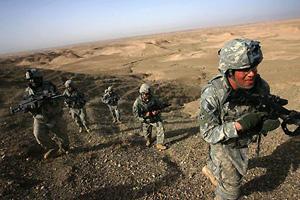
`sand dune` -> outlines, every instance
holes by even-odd
[[[159,34],[151,36],[138,37],[108,42],[74,46],[67,48],[55,49],[51,51],[41,52],[31,54],[7,59],[2,59],[1,63],[8,63],[15,64],[19,66],[38,66],[44,68],[52,68],[74,72],[92,73],[93,74],[106,72],[120,74],[128,73],[135,74],[144,73],[148,75],[148,79],[157,81],[172,80],[194,83],[205,83],[205,80],[198,77],[203,73],[207,73],[207,77],[217,72],[218,59],[217,54],[218,49],[222,47],[225,42],[236,37],[244,37],[260,40],[264,54],[264,61],[260,67],[262,75],[270,76],[270,69],[276,71],[280,71],[282,62],[292,62],[288,65],[297,69],[299,61],[300,37],[300,19],[289,20],[276,22],[268,22],[253,24],[213,28],[179,32],[167,34]],[[200,66],[205,67],[205,71],[202,70]]]
[[[165,62],[172,61],[187,60],[187,59],[200,58],[206,55],[204,52],[200,51],[193,51],[195,52],[190,52],[185,54],[183,53],[173,54],[169,56],[163,61]]]
[[[230,33],[228,32],[224,32],[226,33],[216,34],[218,35],[211,34],[209,37],[208,35],[207,42],[216,42],[220,43],[218,42],[224,43],[222,42],[227,41],[236,37],[236,35],[235,34],[231,32]]]
[[[58,53],[58,56],[51,60],[52,61],[48,63],[51,65],[61,65],[70,63],[78,61],[81,57],[73,52],[71,51],[64,51],[60,53]]]
[[[141,52],[146,48],[146,44],[141,42],[138,42],[134,43],[118,45],[115,45],[110,47],[106,47],[102,49],[100,53],[101,55],[105,55],[120,54],[120,56],[131,57],[140,56]]]
[[[214,195],[210,185],[200,172],[205,163],[207,155],[207,144],[200,138],[197,118],[199,110],[199,99],[202,86],[217,73],[218,59],[217,51],[228,40],[237,37],[246,37],[260,41],[265,58],[258,68],[259,73],[271,85],[271,92],[289,100],[287,108],[300,111],[300,83],[300,19],[214,28],[168,33],[103,42],[88,43],[38,52],[31,52],[0,58],[0,125],[1,131],[0,138],[2,142],[0,150],[1,160],[0,196],[6,199],[62,199],[144,199],[212,199]],[[88,96],[87,113],[93,130],[92,134],[79,134],[76,125],[66,112],[63,117],[67,120],[67,129],[71,143],[70,153],[46,162],[42,160],[40,151],[32,133],[32,118],[21,115],[9,116],[9,106],[16,104],[21,98],[26,84],[23,67],[40,67],[47,80],[53,81],[63,91],[63,79],[70,78]],[[299,183],[299,138],[289,139],[280,128],[262,139],[262,157],[251,160],[252,167],[246,177],[247,183],[243,184],[243,192],[247,192],[245,199],[300,199],[300,194],[297,190]],[[132,104],[138,95],[138,89],[142,82],[150,83],[155,94],[171,104],[162,114],[165,121],[166,135],[166,142],[169,147],[166,153],[155,151],[151,148],[145,148],[143,139],[139,135],[141,125],[132,118]],[[121,97],[120,107],[122,124],[112,124],[108,108],[101,101],[102,92],[111,84]],[[250,147],[250,151],[254,156],[255,145]]]

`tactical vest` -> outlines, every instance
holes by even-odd
[[[140,96],[137,99],[137,104],[139,112],[139,116],[143,116],[146,112],[148,112],[150,108],[156,106],[160,106],[160,102],[155,96],[151,96],[150,100],[147,102],[143,102]],[[144,117],[145,120],[149,122],[156,122],[161,121],[161,115],[160,113],[154,116]]]
[[[103,97],[103,102],[107,104],[112,106],[116,106],[118,103],[119,98],[117,94],[114,92],[110,92],[112,93],[105,93]]]
[[[42,119],[47,121],[47,120],[52,118],[56,116],[58,114],[62,112],[61,105],[59,99],[47,99],[47,100],[39,102],[31,112],[35,118],[38,115],[39,118],[44,118]],[[49,94],[53,95],[57,94],[57,90],[55,85],[52,82],[48,81],[43,81],[42,85],[40,87],[32,89],[33,88],[27,87],[26,90],[26,96],[38,96],[49,95]]]
[[[86,103],[86,101],[84,97],[83,93],[80,92],[76,89],[75,89],[72,91],[71,92],[66,89],[64,92],[64,94],[68,97],[65,100],[65,101],[68,105],[68,106],[72,108],[79,109],[83,108]]]
[[[212,79],[209,83],[215,88],[216,94],[215,94],[218,99],[219,107],[219,114],[221,123],[230,122],[235,121],[243,115],[247,113],[256,111],[254,106],[250,105],[242,104],[238,103],[240,104],[234,103],[239,101],[239,96],[235,96],[235,91],[231,89],[231,88],[226,78],[220,75]],[[244,137],[234,138],[228,140],[223,143],[227,144],[237,148],[246,146],[252,142],[256,138],[253,138],[253,134],[244,134]],[[249,90],[251,93],[260,94],[264,95],[269,94],[270,90],[268,85],[258,74],[255,84],[253,88]]]

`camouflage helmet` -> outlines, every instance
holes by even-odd
[[[69,79],[69,80],[66,81],[64,85],[66,88],[72,87],[73,85],[73,81]]]
[[[113,90],[112,86],[110,86],[107,88],[107,92],[111,92]]]
[[[218,68],[221,73],[224,74],[229,70],[232,69],[234,70],[250,68],[250,67],[257,66],[263,59],[263,55],[258,41],[256,41],[248,39],[233,39],[225,44],[223,48],[219,50],[219,66]]]
[[[143,83],[140,87],[139,92],[140,94],[145,93],[151,93],[151,89],[149,85],[145,83]]]
[[[25,74],[25,78],[28,80],[33,79],[42,78],[42,74],[36,69],[28,69]]]

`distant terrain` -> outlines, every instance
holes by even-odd
[[[264,58],[258,69],[260,74],[271,85],[271,92],[289,100],[288,108],[300,111],[300,19],[186,31],[131,38],[107,42],[98,42],[40,51],[0,56],[0,142],[0,199],[213,199],[213,189],[209,182],[201,173],[201,168],[205,165],[208,146],[201,138],[197,121],[198,105],[201,87],[217,73],[218,60],[217,52],[227,40],[239,37],[251,38],[261,42]],[[62,93],[64,78],[72,78],[79,89],[85,92],[88,98],[87,109],[88,117],[93,130],[92,134],[80,133],[65,109],[64,115],[71,143],[71,150],[68,155],[45,161],[41,155],[41,150],[32,133],[32,119],[29,114],[9,115],[9,107],[16,104],[21,100],[26,84],[24,77],[25,71],[31,67],[38,67],[43,73],[45,79],[53,81]],[[243,183],[243,199],[300,199],[300,137],[288,138],[281,129],[277,129],[264,138],[261,147],[261,157],[254,157],[255,143],[250,149],[252,158],[249,171]],[[140,124],[135,121],[131,112],[132,105],[138,94],[138,88],[144,82],[151,84],[155,93],[171,105],[163,114],[165,122],[167,150],[163,152],[156,151],[154,147],[146,148],[143,139],[140,135]],[[108,108],[99,100],[107,86],[112,86],[121,97],[120,106],[123,124],[112,124]]]

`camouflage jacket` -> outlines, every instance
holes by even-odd
[[[200,112],[199,116],[200,122],[200,131],[205,141],[209,143],[214,144],[221,142],[225,142],[234,138],[238,138],[237,132],[235,128],[234,123],[239,117],[246,113],[255,111],[253,106],[247,105],[235,105],[231,101],[231,97],[233,96],[234,92],[231,88],[226,78],[222,76],[218,76],[209,81],[207,86],[203,88],[200,101]],[[268,84],[264,80],[257,76],[256,82],[254,87],[249,91],[258,94],[263,94],[265,95],[270,93],[270,89]]]
[[[235,91],[231,89],[231,87],[225,77],[219,75],[211,80],[202,90],[200,101],[200,111],[199,116],[200,128],[200,132],[205,141],[212,145],[216,145],[221,144],[237,168],[241,174],[245,173],[247,166],[248,159],[245,151],[239,149],[247,147],[253,140],[253,134],[242,133],[243,137],[239,137],[235,128],[234,122],[245,113],[256,111],[254,107],[249,105],[235,104],[233,100]],[[269,86],[258,74],[255,85],[249,92],[257,94],[269,94],[270,90]]]
[[[57,116],[57,115],[62,113],[62,105],[60,100],[58,99],[47,99],[47,100],[36,103],[36,105],[28,111],[32,112],[33,117],[42,121],[47,121],[52,119]],[[58,94],[57,88],[56,87],[52,82],[48,81],[43,81],[42,85],[40,87],[32,89],[31,87],[27,87],[25,91],[24,99],[25,99],[31,96],[50,96]]]
[[[118,104],[119,98],[118,94],[113,91],[111,92],[105,92],[102,98],[102,102],[109,105],[114,106],[116,106]]]
[[[142,101],[141,97],[139,96],[135,101],[132,108],[133,112],[133,114],[138,121],[143,122],[149,123],[149,122],[153,123],[155,122],[162,121],[161,116],[161,114],[159,114],[152,116],[146,116],[146,113],[150,111],[148,110],[155,107],[161,107],[163,104],[164,103],[154,96],[151,96],[150,100],[146,103]]]
[[[71,92],[68,90],[66,88],[63,94],[65,95],[65,105],[70,108],[79,109],[83,108],[86,103],[86,101],[85,97],[83,93],[74,88]]]

